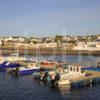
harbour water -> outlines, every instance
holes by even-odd
[[[33,80],[31,75],[21,76],[17,77],[11,76],[3,72],[0,72],[0,100],[56,100],[89,100],[100,100],[100,85],[99,83],[95,85],[90,85],[86,87],[70,89],[69,86],[66,86],[58,88],[51,88],[47,85],[44,85],[44,84],[37,81]],[[95,65],[95,62],[100,60],[100,57],[94,56],[81,56],[72,55],[68,56],[64,55],[63,56],[59,55],[54,56],[46,55],[39,55],[38,54],[37,59],[41,60],[46,59],[60,61],[71,63],[75,64],[78,63],[84,66],[91,66]],[[28,56],[26,57],[30,57],[32,56]]]

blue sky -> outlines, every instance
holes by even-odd
[[[69,35],[85,35],[86,33],[91,34],[93,34],[100,33],[100,0],[0,0],[0,35],[16,35],[35,36],[50,36],[58,34]]]

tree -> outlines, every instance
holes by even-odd
[[[55,43],[56,42],[58,47],[61,46],[62,40],[62,36],[60,35],[56,35],[55,39]]]

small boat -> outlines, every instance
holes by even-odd
[[[53,78],[49,73],[49,78],[51,76],[51,80],[49,81],[50,85],[54,87],[58,86],[62,86],[67,85],[71,83],[69,79],[67,78],[63,78],[63,73],[62,76],[59,72],[55,72],[54,76]]]
[[[0,69],[1,71],[5,71],[9,69],[14,69],[12,68],[20,67],[20,64],[19,64],[15,62],[11,63],[7,61],[5,61],[1,64],[0,65]]]
[[[68,65],[64,68],[57,69],[59,70],[57,71],[59,72],[55,73],[55,76],[53,80],[55,80],[53,82],[54,86],[65,85],[72,83],[70,82],[76,79],[78,79],[82,77],[85,77],[86,75],[85,69],[84,71],[80,65]]]
[[[19,54],[10,54],[10,56],[4,57],[5,61],[13,62],[18,61],[23,61],[28,60],[24,57],[19,57]]]
[[[61,78],[65,80],[67,79],[72,80],[77,79],[81,77],[85,77],[86,75],[86,73],[84,69],[81,69],[83,68],[79,65],[69,65],[65,68],[67,69],[63,69],[59,71],[60,75]]]
[[[23,67],[24,66],[22,66],[18,68],[18,72],[16,72],[20,75],[24,75],[31,74],[34,72],[37,72],[40,68],[40,66],[35,62],[29,62],[29,64],[28,65]],[[12,71],[16,70],[16,68],[12,69],[11,70],[12,74],[13,72]]]
[[[38,59],[35,57],[31,57],[33,58],[29,58],[29,61],[33,61],[34,63],[34,61],[38,62]]]
[[[33,72],[32,76],[34,79],[38,79],[42,80],[45,73],[49,73],[49,75],[55,75],[55,73],[54,69],[48,68],[40,68],[37,72]]]
[[[20,67],[19,72],[19,74],[32,74],[34,72],[38,71],[40,68],[39,64],[36,63],[36,62],[32,62],[27,65],[29,66],[24,67]]]
[[[6,70],[8,68],[15,68],[20,66],[21,65],[17,63],[17,61],[24,60],[26,59],[23,57],[18,57],[18,55],[12,55],[14,56],[9,56],[5,57],[1,56],[0,59],[0,70]]]
[[[59,62],[56,62],[48,60],[43,60],[45,61],[41,61],[40,64],[42,68],[55,68],[58,63]]]
[[[7,66],[8,62],[6,61],[4,61],[0,63],[0,71],[6,71]]]

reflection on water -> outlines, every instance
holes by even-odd
[[[70,85],[63,86],[59,87],[59,91],[63,97],[63,98],[67,99],[66,98],[69,100],[90,100],[88,99],[93,100],[99,100],[100,98],[100,97],[98,97],[100,93],[100,90],[97,89],[98,87],[100,89],[100,84],[96,84],[94,85],[90,84],[90,85],[78,88],[71,88]]]
[[[70,93],[71,93],[71,85],[69,84],[67,85],[58,86],[58,89],[60,93],[64,96],[65,96]]]

